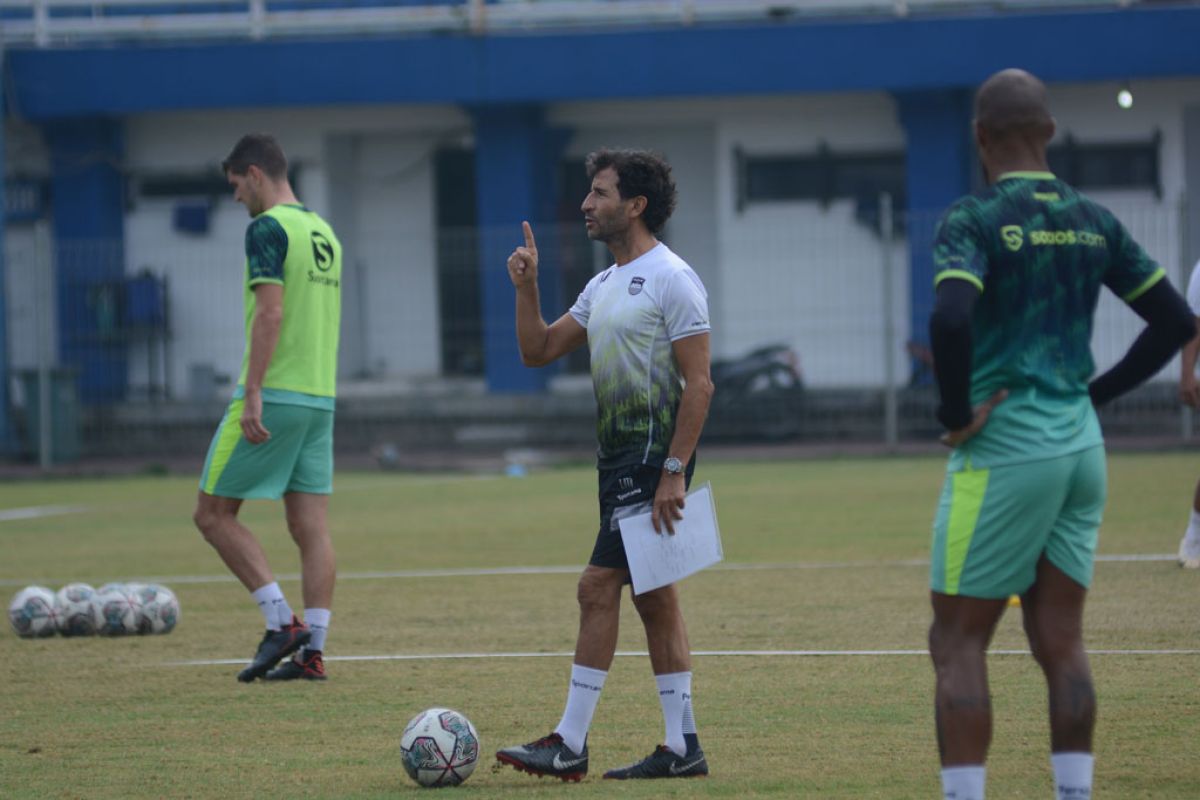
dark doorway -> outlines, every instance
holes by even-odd
[[[475,154],[471,149],[445,148],[435,154],[435,175],[438,287],[441,349],[443,374],[450,376],[481,376],[484,371],[482,338],[481,293],[478,272],[478,243],[476,195]]]

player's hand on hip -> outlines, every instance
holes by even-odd
[[[664,473],[660,480],[653,503],[651,517],[652,526],[657,533],[665,532],[671,535],[675,533],[674,523],[683,519],[682,509],[685,505],[686,493],[684,475]]]
[[[967,427],[944,433],[940,439],[941,443],[949,447],[956,448],[980,432],[987,422],[992,410],[1008,396],[1008,389],[1001,389],[995,393],[984,402],[974,408],[974,414],[971,422]]]
[[[538,267],[538,253],[536,243],[532,229],[529,223],[526,221],[522,223],[525,244],[516,248],[507,260],[507,266],[510,278],[517,289],[529,284],[536,283]]]
[[[262,402],[261,395],[256,392],[248,392],[245,397],[240,424],[245,438],[252,444],[259,444],[267,441],[270,437],[270,432],[265,428],[262,418]]]

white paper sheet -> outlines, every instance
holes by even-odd
[[[651,512],[637,514],[618,520],[629,565],[634,593],[639,594],[673,583],[724,559],[711,484],[706,482],[688,494],[685,506],[682,510],[683,519],[674,523],[675,534],[656,533],[651,523]]]

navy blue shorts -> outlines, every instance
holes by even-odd
[[[628,569],[628,562],[618,524],[621,518],[651,511],[654,497],[662,474],[662,466],[637,464],[611,469],[602,469],[598,471],[600,526],[589,564],[597,566],[618,569]],[[695,466],[694,457],[685,470],[685,487],[690,485]]]

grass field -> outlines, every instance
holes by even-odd
[[[249,658],[262,631],[258,610],[190,524],[195,481],[172,477],[0,484],[0,509],[69,504],[87,511],[0,524],[0,588],[10,595],[25,585],[155,577],[173,588],[182,602],[182,622],[168,637],[27,640],[0,634],[0,798],[127,798],[390,797],[419,792],[399,765],[398,740],[405,721],[422,708],[441,704],[465,711],[481,733],[485,759],[460,792],[473,797],[626,797],[930,798],[940,796],[931,709],[932,672],[923,650],[929,615],[926,584],[929,528],[944,462],[930,457],[781,462],[703,462],[696,479],[713,481],[727,562],[681,585],[694,651],[894,651],[852,655],[698,655],[694,661],[696,722],[714,774],[706,780],[613,786],[598,779],[603,770],[642,756],[662,739],[661,718],[639,622],[627,598],[618,656],[608,680],[589,740],[592,777],[570,786],[493,767],[491,752],[550,732],[561,712],[576,627],[575,572],[589,554],[596,524],[594,470],[584,467],[541,472],[522,478],[341,473],[331,515],[341,574],[328,646],[330,681],[316,685],[238,684],[235,665],[182,662]],[[1099,562],[1086,627],[1099,698],[1096,798],[1200,798],[1200,614],[1200,577],[1161,559]],[[1186,453],[1111,457],[1110,499],[1099,550],[1106,556],[1171,554],[1176,549],[1198,469]],[[1042,677],[1028,655],[997,653],[990,660],[996,722],[989,772],[989,798],[1052,798]],[[253,502],[242,515],[263,541],[290,600],[300,607],[296,557],[276,503]],[[502,574],[378,575],[387,572],[487,569],[498,567],[559,567],[560,571]],[[996,651],[1023,649],[1018,614],[1008,614],[996,635]],[[542,655],[448,659],[433,656],[457,653]],[[424,658],[337,661],[336,656],[428,656]]]

